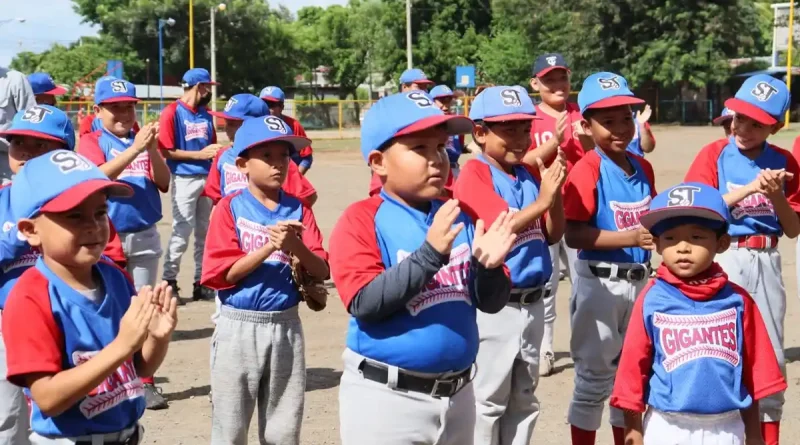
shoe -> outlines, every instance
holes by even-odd
[[[214,300],[216,295],[214,290],[207,287],[203,286],[198,282],[195,281],[193,291],[193,300],[195,301],[208,300]]]
[[[179,293],[180,289],[177,284],[177,280],[164,280],[167,281],[168,286],[172,288],[173,295],[177,300],[178,307],[179,306],[183,306],[186,304],[185,303],[181,298]]]
[[[566,274],[562,271],[560,271],[559,274],[559,281],[563,281],[566,277]]]
[[[554,370],[555,358],[553,351],[547,351],[540,355],[540,363],[539,368],[540,376],[544,376],[543,377],[552,375]]]
[[[163,397],[161,393],[161,389],[152,384],[144,384],[146,407],[149,410],[159,410],[168,408],[169,405],[167,400]]]

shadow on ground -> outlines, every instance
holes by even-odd
[[[795,362],[800,361],[800,347],[790,347],[785,350],[785,359],[786,363],[791,363]]]
[[[338,386],[342,372],[340,371],[329,368],[308,368],[307,371],[306,392],[309,392],[317,390],[323,390],[333,388]]]
[[[168,393],[162,394],[167,401],[171,402],[189,399],[193,397],[208,396],[211,390],[209,385],[205,385],[197,387],[192,387],[180,392],[172,393]]]
[[[574,368],[574,362],[570,358],[570,354],[567,352],[560,351],[554,353],[556,365],[554,366],[552,374],[553,375],[559,374],[569,369]],[[565,363],[558,363],[563,362]]]
[[[194,330],[176,330],[173,334],[172,341],[176,341],[195,340],[207,338],[211,337],[214,331],[214,327],[207,327]]]

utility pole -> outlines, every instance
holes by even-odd
[[[413,64],[412,61],[412,41],[411,18],[411,0],[406,0],[406,35],[407,43],[406,47],[407,57],[407,68],[411,69]]]

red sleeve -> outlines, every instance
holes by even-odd
[[[743,365],[743,383],[752,397],[756,401],[785,390],[787,386],[787,382],[782,374],[761,314],[754,301],[747,291],[732,282],[733,290],[742,296],[744,302],[743,317],[743,345],[741,345]]]
[[[655,282],[651,280],[635,301],[623,344],[623,348],[611,397],[609,402],[611,406],[624,410],[639,412],[645,412],[645,392],[651,373],[653,361],[653,345],[645,326],[643,312],[644,301],[649,290]]]
[[[706,184],[716,188],[719,188],[718,179],[718,166],[717,162],[722,151],[728,143],[728,139],[721,139],[705,146],[700,151],[691,165],[684,179],[684,182],[696,182]]]
[[[81,136],[78,148],[78,153],[84,156],[96,165],[100,166],[107,162],[105,155],[99,145],[99,138],[101,134],[101,131],[95,131]]]
[[[218,203],[222,197],[220,187],[220,174],[218,166],[220,157],[227,149],[218,151],[212,162],[202,195],[211,199],[214,204]],[[292,162],[289,163],[291,166]]]
[[[348,310],[351,302],[359,291],[385,270],[380,249],[378,245],[374,219],[382,200],[379,196],[375,196],[355,203],[348,207],[339,219],[330,235],[329,249],[331,273],[340,297]]]
[[[81,120],[79,124],[79,138],[87,134],[92,133],[92,124],[96,116],[94,113],[90,113]]]
[[[306,133],[303,127],[297,119],[294,119],[293,126],[293,130],[296,136],[307,137]],[[299,153],[300,156],[303,157],[311,156],[313,154],[313,150],[311,144],[309,146],[302,148]]]
[[[794,141],[792,151],[792,153],[795,158],[799,163],[800,161],[800,136],[798,136]]]
[[[323,240],[321,232],[318,226],[312,210],[304,204],[302,212],[302,221],[304,228],[302,235],[302,242],[316,255],[328,261],[329,257],[327,252],[323,249]]]
[[[222,199],[217,205],[212,214],[207,234],[202,267],[202,284],[216,290],[220,290],[232,288],[234,284],[227,282],[225,278],[227,272],[235,263],[246,255],[240,246],[230,205],[231,200],[239,194],[235,193]]]
[[[463,167],[455,184],[454,191],[454,197],[459,200],[461,206],[474,221],[482,219],[487,227],[491,225],[500,213],[509,209],[508,203],[495,192],[490,169],[488,165],[478,160],[472,160],[468,161]]]
[[[127,260],[122,247],[121,240],[111,221],[109,219],[109,225],[110,231],[108,244],[102,253],[110,258],[118,264],[126,264]]]
[[[11,291],[2,312],[2,332],[6,350],[7,377],[14,385],[25,386],[24,377],[29,374],[37,373],[56,374],[62,370],[63,335],[53,316],[49,298],[48,281],[36,268],[29,268],[21,277]]]
[[[305,176],[301,174],[296,163],[290,161],[287,172],[287,176],[282,187],[285,192],[303,201],[307,198],[316,193],[315,189]]]
[[[371,178],[369,186],[369,196],[371,197],[379,193],[383,186],[380,178],[377,174],[373,172]]]
[[[594,151],[590,151],[571,169],[564,186],[564,197],[563,197],[565,216],[567,220],[586,222],[590,220],[597,210],[597,184],[599,177],[600,158]]]
[[[795,212],[800,213],[800,167],[797,161],[791,153],[779,147],[772,146],[777,152],[786,158],[786,163],[785,167],[786,171],[794,174],[793,178],[785,183],[785,194],[791,207]]]
[[[158,140],[160,150],[171,150],[175,149],[175,142],[174,138],[175,130],[175,117],[177,102],[174,102],[166,107],[161,113],[159,120],[159,135]],[[212,134],[215,138],[215,134],[213,131]]]
[[[657,195],[655,183],[655,177],[654,170],[651,163],[644,158],[644,157],[629,153],[629,155],[633,157],[638,160],[643,169],[646,176],[650,184],[651,194],[651,199]]]

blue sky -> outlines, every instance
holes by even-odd
[[[15,54],[22,51],[42,52],[55,43],[68,44],[76,40],[82,35],[95,35],[97,30],[89,25],[80,23],[83,19],[72,10],[73,4],[71,0],[0,0],[1,5],[0,12],[0,66],[7,66]],[[305,6],[327,6],[333,4],[345,4],[347,0],[277,0],[270,0],[271,4],[282,3],[294,11]],[[26,22],[6,21],[15,18],[24,18]]]

